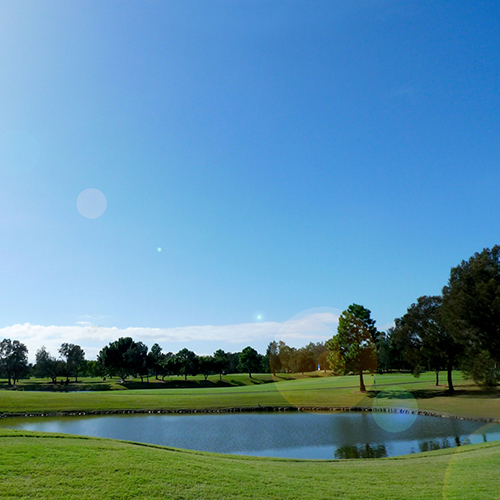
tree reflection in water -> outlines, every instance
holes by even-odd
[[[420,452],[423,452],[436,450],[449,448],[455,446],[461,446],[460,438],[457,435],[454,440],[454,444],[450,443],[447,438],[440,440],[432,440],[426,441],[419,443],[419,448]]]
[[[377,445],[371,445],[367,443],[366,445],[362,445],[358,446],[354,445],[345,445],[338,448],[335,452],[335,459],[350,459],[373,458],[380,458],[387,457],[387,451],[385,445],[381,444]]]

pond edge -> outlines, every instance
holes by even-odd
[[[147,414],[206,414],[229,413],[277,412],[297,412],[320,413],[363,412],[392,413],[409,414],[416,415],[472,421],[477,421],[491,423],[500,423],[500,418],[478,418],[461,416],[450,414],[425,410],[413,410],[401,407],[379,407],[375,408],[364,406],[355,406],[351,407],[341,406],[296,406],[264,406],[258,405],[249,407],[208,408],[202,409],[130,409],[67,411],[47,412],[32,413],[28,412],[4,413],[0,414],[0,418],[21,417],[93,416],[104,415]]]

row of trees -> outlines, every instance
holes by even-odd
[[[491,386],[497,385],[500,380],[500,245],[473,255],[470,259],[451,269],[450,278],[440,296],[421,296],[408,309],[405,315],[395,319],[395,325],[386,332],[378,332],[367,308],[353,303],[340,317],[337,334],[325,344],[329,352],[327,358],[330,367],[335,374],[358,373],[360,378],[360,390],[364,391],[363,371],[377,371],[411,369],[417,377],[422,370],[434,370],[436,374],[436,384],[439,385],[439,372],[446,369],[449,392],[454,392],[452,373],[454,369],[459,369],[480,384]]]
[[[37,351],[36,356],[36,363],[33,367],[28,361],[28,350],[26,345],[17,340],[5,339],[0,342],[0,376],[7,378],[9,386],[16,384],[20,379],[32,375],[51,378],[55,384],[57,376],[65,376],[67,381],[71,375],[77,380],[79,371],[85,362],[84,353],[81,347],[73,344],[63,343],[59,349],[60,359],[53,358],[44,347]]]
[[[28,348],[17,340],[4,339],[0,344],[0,377],[8,378],[9,385],[15,384],[20,378],[32,375],[42,378],[50,378],[54,384],[61,376],[67,384],[72,376],[77,382],[79,376],[106,377],[116,376],[123,380],[132,377],[139,377],[148,381],[151,376],[163,380],[168,376],[191,376],[202,374],[207,379],[209,375],[242,372],[247,372],[251,378],[253,373],[289,373],[313,371],[319,368],[327,370],[327,349],[323,343],[311,343],[301,348],[290,347],[283,341],[273,341],[268,345],[265,356],[249,346],[239,352],[234,353],[217,350],[213,355],[201,356],[186,348],[182,349],[177,353],[163,352],[162,347],[156,343],[149,349],[145,344],[128,337],[120,338],[101,349],[96,360],[86,360],[84,350],[76,344],[63,343],[58,351],[59,357],[52,356],[44,346],[36,352],[36,362],[33,366],[28,363]]]
[[[265,356],[249,346],[240,353],[229,353],[219,350],[210,356],[200,356],[185,348],[176,353],[164,353],[157,343],[150,349],[144,344],[128,337],[116,340],[102,349],[96,361],[85,361],[84,352],[80,346],[64,343],[59,350],[60,359],[53,358],[44,347],[37,352],[33,373],[40,377],[49,377],[55,382],[58,376],[78,378],[80,373],[96,376],[117,376],[123,379],[131,376],[164,378],[173,375],[209,375],[240,371],[249,373],[250,378],[254,372],[291,373],[331,369],[334,374],[357,373],[360,379],[360,390],[366,390],[362,372],[411,371],[417,376],[424,370],[434,370],[439,385],[439,371],[446,370],[449,390],[453,391],[452,370],[459,369],[479,383],[492,386],[500,382],[500,245],[473,255],[470,259],[451,269],[450,278],[440,296],[420,296],[401,318],[395,318],[395,326],[384,332],[378,331],[368,309],[358,304],[351,304],[340,316],[337,334],[325,343],[311,343],[301,348],[294,348],[281,341],[269,343]],[[7,377],[9,386],[30,372],[26,346],[16,340],[4,339],[0,344],[0,376]]]
[[[481,385],[494,386],[500,381],[500,246],[496,245],[491,249],[486,248],[482,252],[474,254],[470,259],[451,269],[449,281],[439,296],[423,296],[410,306],[404,316],[395,320],[395,327],[390,333],[399,344],[405,358],[409,360],[417,373],[428,366],[435,370],[446,369],[448,374],[448,387],[453,392],[452,370],[458,368]]]

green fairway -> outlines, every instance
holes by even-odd
[[[488,443],[388,459],[333,461],[308,461],[228,456],[107,440],[0,429],[0,499],[43,498],[128,498],[219,498],[328,499],[335,498],[358,499],[378,498],[391,499],[495,499],[500,486],[497,471],[500,466],[500,443]],[[269,406],[313,408],[364,406],[401,407],[474,418],[500,418],[500,399],[498,391],[484,391],[455,374],[457,394],[450,396],[444,386],[435,387],[434,374],[428,373],[415,380],[409,373],[367,376],[368,394],[360,393],[357,376],[340,377],[305,375],[293,380],[277,379],[276,383],[256,377],[253,383],[241,375],[231,378],[236,384],[224,386],[191,387],[144,389],[127,389],[119,386],[114,390],[81,392],[0,390],[0,409],[2,413],[37,413],[82,411],[159,410],[197,410]],[[88,386],[98,381],[83,381]]]
[[[332,377],[306,375],[295,380],[284,380],[274,383],[254,383],[245,386],[241,380],[251,380],[241,375],[227,377],[239,381],[239,385],[167,389],[128,389],[78,392],[10,390],[0,390],[0,412],[5,414],[14,413],[29,413],[146,410],[194,410],[256,407],[260,406],[322,408],[342,408],[360,406],[371,408],[375,400],[378,406],[391,406],[404,407],[413,402],[412,409],[475,418],[500,418],[500,394],[498,390],[486,391],[461,378],[459,373],[455,374],[456,394],[449,396],[445,386],[435,387],[434,373],[427,373],[416,379],[411,374],[391,374],[366,377],[368,393],[359,393],[358,379],[354,376]]]
[[[500,443],[474,445],[398,458],[354,461],[307,461],[227,456],[180,450],[108,440],[39,433],[0,430],[0,499],[56,498],[61,499],[153,499],[158,498],[191,499],[257,499],[330,499],[334,498],[359,499],[460,499],[469,498],[489,500],[499,497],[500,481],[497,472],[500,466]]]

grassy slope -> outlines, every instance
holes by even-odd
[[[0,429],[0,499],[39,498],[117,498],[220,498],[327,499],[338,498],[431,499],[496,498],[500,489],[500,443],[476,445],[397,458],[359,461],[301,461],[216,455],[106,440],[6,430]],[[170,408],[208,408],[265,405],[303,405],[334,406],[371,405],[376,394],[382,389],[390,391],[384,403],[401,405],[408,390],[417,397],[418,408],[474,417],[500,417],[500,400],[498,391],[487,393],[456,377],[458,394],[450,399],[442,387],[435,389],[431,373],[415,380],[410,375],[379,375],[367,396],[358,393],[356,377],[305,378],[301,380],[237,387],[186,389],[123,390],[83,393],[0,391],[0,410],[4,412],[37,412],[66,410]]]
[[[0,413],[34,413],[64,411],[119,410],[128,409],[191,409],[263,406],[352,406],[356,405],[371,406],[376,395],[383,390],[389,390],[388,398],[383,399],[389,407],[392,403],[403,407],[406,401],[398,399],[402,392],[409,391],[416,397],[418,409],[477,418],[500,418],[500,391],[486,392],[461,379],[459,375],[455,375],[457,395],[448,397],[444,386],[435,388],[433,374],[428,373],[417,379],[408,374],[377,375],[374,379],[366,376],[372,388],[366,396],[358,392],[357,378],[352,376],[338,377],[308,377],[297,380],[244,386],[195,388],[100,391],[76,393],[36,391],[0,391]]]
[[[392,499],[491,499],[497,497],[500,486],[498,471],[500,467],[500,443],[475,445],[399,458],[357,461],[305,461],[226,456],[148,446],[109,440],[16,431],[0,431],[0,499],[31,499],[35,498],[82,499],[104,498],[109,499],[201,498],[222,499],[332,499],[336,498],[361,499],[375,498]]]

